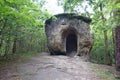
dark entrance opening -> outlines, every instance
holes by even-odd
[[[77,37],[75,33],[73,32],[71,33],[69,33],[66,37],[66,50],[67,54],[70,54],[74,52],[75,54],[77,51]]]

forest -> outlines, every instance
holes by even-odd
[[[45,21],[54,15],[54,14],[49,13],[49,11],[43,7],[47,4],[46,0],[0,0],[0,58],[6,58],[17,55],[26,54],[34,54],[48,51],[47,46],[45,31]],[[92,50],[90,54],[91,60],[94,63],[110,65],[115,65],[115,45],[115,29],[119,27],[120,27],[120,0],[57,0],[57,5],[62,7],[65,14],[66,13],[75,13],[92,19],[92,21],[90,25],[91,31],[94,35],[94,44],[92,48]],[[82,8],[85,11],[81,11]],[[91,11],[88,10],[90,9]]]

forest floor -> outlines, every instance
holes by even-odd
[[[55,56],[43,55],[44,53],[40,54],[37,54],[39,55],[32,57],[28,59],[21,60],[13,62],[1,63],[0,66],[0,80],[118,80],[120,79],[115,79],[114,72],[115,72],[114,67],[107,66],[103,65],[94,64],[89,62],[85,62],[83,58],[83,57],[74,56],[76,57],[61,56]]]

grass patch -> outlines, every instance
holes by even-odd
[[[0,57],[0,65],[2,65],[13,62],[18,62],[19,60],[19,62],[32,57],[38,54],[39,53],[33,52],[28,52],[24,53],[18,53],[10,55],[4,56],[5,57]]]
[[[39,53],[33,52],[26,52],[28,53],[24,53],[17,55],[21,58],[25,58],[24,59],[32,57],[38,54]]]
[[[109,71],[106,69],[102,68],[98,65],[94,64],[92,64],[92,68],[94,72],[98,74],[98,76],[100,79],[101,80],[118,80],[120,79],[116,79],[113,73]]]
[[[98,72],[100,78],[106,80],[116,80],[114,76],[110,71],[104,70],[99,69]]]

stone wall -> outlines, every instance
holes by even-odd
[[[46,24],[45,29],[45,31],[47,36],[47,40],[48,48],[51,54],[61,54],[65,55],[69,54],[67,55],[74,53],[72,52],[77,53],[73,55],[78,55],[83,56],[81,55],[88,56],[89,53],[91,48],[92,48],[93,42],[93,37],[90,32],[90,28],[89,25],[91,21],[91,19],[81,16],[74,14],[64,14],[66,13],[62,14],[55,15],[56,18],[53,17],[47,20],[46,19],[45,26]]]

